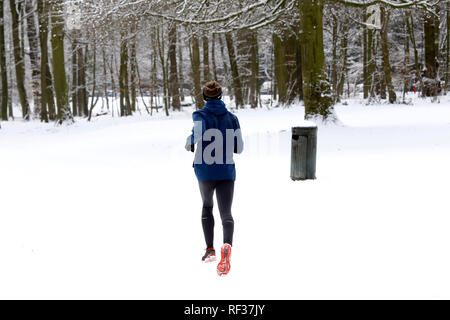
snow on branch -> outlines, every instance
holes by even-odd
[[[441,0],[432,1],[426,0],[413,0],[409,1],[379,0],[360,1],[356,0],[331,0],[340,3],[350,6],[363,8],[378,4],[383,4],[389,6],[393,8],[406,8],[414,6],[422,7],[423,8],[428,9],[437,5]]]
[[[216,33],[220,33],[235,30],[249,28],[254,29],[262,27],[272,23],[278,19],[281,15],[285,14],[294,7],[298,0],[242,0],[238,1],[230,0],[138,0],[131,1],[121,0],[86,0],[83,5],[90,8],[88,10],[91,20],[98,24],[102,21],[106,23],[117,21],[124,23],[130,19],[143,19],[151,17],[185,25],[198,29],[204,26]]]
[[[161,12],[148,10],[146,12],[148,15],[178,22],[192,25],[215,24],[228,21],[234,18],[250,13],[256,9],[267,5],[274,1],[268,0],[260,0],[254,3],[247,5],[240,9],[236,11],[221,16],[217,18],[196,19],[196,16],[203,10],[213,10],[211,6],[207,8],[204,7],[204,2],[194,11],[193,7],[189,7],[187,3],[189,0],[184,0],[184,5],[182,10],[177,12],[176,15],[168,14]],[[278,7],[284,4],[287,0],[276,1]],[[191,12],[195,12],[192,17],[185,18],[186,14],[188,17]],[[220,0],[218,5],[223,4]]]

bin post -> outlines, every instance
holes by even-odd
[[[305,127],[292,127],[292,134],[291,157],[291,179],[295,181],[300,180],[316,179],[316,167],[317,145],[317,134],[318,130],[317,126],[312,125]]]

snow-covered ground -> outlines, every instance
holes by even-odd
[[[335,108],[341,125],[320,125],[316,181],[294,182],[290,180],[290,128],[302,120],[304,111],[301,106],[285,109],[241,110],[237,112],[245,138],[245,152],[236,158],[238,175],[233,208],[235,231],[231,273],[227,278],[219,278],[215,270],[216,264],[201,265],[200,259],[205,248],[201,226],[201,201],[192,167],[193,154],[184,151],[184,142],[192,126],[189,108],[168,118],[161,113],[153,117],[145,115],[123,119],[99,117],[90,123],[80,119],[72,126],[56,127],[52,124],[3,122],[0,134],[0,298],[53,298],[222,299],[439,298],[450,299],[450,207],[449,203],[450,159],[450,98],[443,97],[438,105],[418,98],[413,105],[364,105],[355,100]],[[216,249],[220,246],[222,238],[220,220],[216,207]]]

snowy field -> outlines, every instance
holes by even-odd
[[[153,117],[142,115],[125,119],[98,117],[90,123],[80,119],[71,127],[56,127],[52,124],[14,122],[2,123],[0,134],[0,298],[83,299],[383,299],[450,298],[450,98],[444,97],[439,104],[419,99],[412,105],[364,105],[357,101],[335,107],[341,124],[319,126],[317,181],[296,182],[290,181],[290,128],[303,119],[303,107],[237,111],[245,138],[245,152],[237,157],[237,176],[234,205],[235,233],[230,275],[220,279],[215,272],[216,264],[201,264],[200,260],[205,248],[201,226],[201,200],[192,167],[193,155],[184,150],[185,139],[191,128],[191,109],[167,117],[161,112]],[[215,247],[220,248],[222,239],[220,218],[215,207],[216,227]]]

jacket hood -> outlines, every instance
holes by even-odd
[[[215,115],[223,115],[227,113],[228,111],[225,106],[225,103],[221,100],[215,99],[217,100],[212,100],[208,101],[203,109]]]

